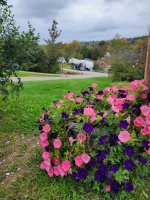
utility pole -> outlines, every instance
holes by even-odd
[[[145,69],[145,73],[144,77],[145,83],[149,88],[150,90],[150,29],[149,31],[148,40],[147,53],[146,62]]]

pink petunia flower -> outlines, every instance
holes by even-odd
[[[48,133],[51,129],[51,128],[49,124],[47,124],[43,127],[43,131],[46,133]]]
[[[79,167],[81,167],[83,163],[82,156],[80,155],[78,156],[76,156],[75,159],[75,165]]]
[[[133,101],[136,99],[135,95],[131,94],[130,94],[126,96],[126,100]]]
[[[136,117],[134,121],[133,121],[135,126],[138,127],[140,127],[144,125],[144,120],[142,116],[137,116],[139,117]]]
[[[46,140],[44,141],[40,140],[40,144],[42,148],[44,148],[48,146],[49,144],[50,143]]]
[[[43,171],[44,168],[47,172],[51,167],[51,163],[50,160],[44,160],[40,165],[40,167]]]
[[[47,134],[43,132],[43,133],[40,134],[40,140],[43,141],[47,140],[48,138]]]
[[[89,163],[89,162],[91,158],[87,153],[84,153],[80,156],[82,156],[82,159],[85,164]]]
[[[142,106],[140,107],[142,108],[140,108],[143,116],[148,116],[150,113],[150,107],[146,105]]]
[[[95,115],[95,110],[92,108],[84,108],[84,115],[89,116]]]
[[[77,140],[80,141],[86,141],[86,134],[82,133],[78,133],[77,136]]]
[[[141,130],[141,134],[144,135],[149,135],[150,133],[150,126],[146,126]]]
[[[55,139],[53,143],[54,147],[55,148],[59,149],[62,145],[62,141],[61,143],[60,139]]]
[[[130,139],[130,133],[128,131],[124,130],[125,131],[120,131],[119,136],[118,134],[118,139],[123,143],[125,143],[129,141]]]
[[[55,176],[59,176],[60,175],[59,172],[58,167],[55,166],[53,169],[53,172]]]
[[[142,99],[147,99],[147,94],[143,93],[141,96]]]
[[[52,159],[54,160],[52,160],[55,165],[58,165],[59,163],[59,157],[57,156]]]
[[[118,91],[118,87],[116,86],[112,86],[112,88],[111,88],[113,92],[117,92]]]
[[[63,161],[61,165],[63,170],[65,171],[63,172],[68,172],[70,170],[71,164],[69,160],[64,160],[66,161]]]
[[[42,157],[45,161],[46,160],[50,158],[50,153],[45,151],[42,153]]]
[[[150,156],[150,147],[147,151],[147,152]]]
[[[59,103],[55,105],[57,106],[55,107],[59,108],[63,105]]]
[[[92,85],[90,85],[94,88],[97,87],[97,83],[92,83]]]
[[[106,185],[105,188],[105,189],[106,192],[110,192],[111,190],[111,186],[110,185]]]
[[[79,103],[83,101],[83,98],[79,97],[77,97],[76,99],[77,100],[75,101]]]
[[[57,168],[59,172],[59,174],[62,178],[63,177],[66,175],[66,172],[63,170],[61,165],[58,165]]]
[[[53,177],[54,174],[53,169],[49,169],[51,170],[47,170],[49,171],[47,172],[50,177]]]
[[[75,141],[77,140],[73,139],[73,137],[69,137],[69,141],[71,146],[73,145],[74,141]]]
[[[147,126],[150,126],[150,116],[149,114],[146,118],[146,121],[145,122]]]

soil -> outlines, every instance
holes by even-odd
[[[38,146],[39,148],[38,136],[29,135],[25,136],[18,134],[14,133],[16,134],[12,134],[10,138],[8,138],[5,142],[6,138],[4,137],[3,136],[0,142],[0,149],[1,147],[0,154],[0,184],[4,189],[8,188],[11,184],[12,182],[16,181],[18,175],[20,175],[26,172],[27,168],[27,162],[33,154],[35,150]]]

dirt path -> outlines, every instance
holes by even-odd
[[[36,135],[36,137],[32,135],[22,136],[19,134],[13,134],[13,138],[9,139],[11,140],[6,141],[2,139],[1,144],[1,149],[2,154],[0,158],[0,181],[1,187],[6,188],[8,188],[11,184],[12,183],[16,181],[18,175],[20,175],[24,173],[27,169],[27,163],[26,163],[33,154],[36,148],[39,147],[38,137]]]

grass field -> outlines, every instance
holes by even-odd
[[[71,80],[43,81],[41,82],[28,82],[24,83],[24,89],[21,93],[19,99],[11,98],[10,101],[1,103],[0,108],[0,147],[1,161],[5,157],[5,162],[1,164],[0,179],[0,199],[6,199],[19,200],[23,199],[36,200],[103,200],[96,191],[91,190],[89,185],[84,184],[80,182],[74,182],[70,177],[60,178],[49,178],[44,172],[39,169],[39,164],[41,160],[40,151],[37,134],[38,134],[37,126],[36,122],[38,119],[43,107],[48,108],[52,101],[59,99],[69,91],[77,93],[89,86],[94,82],[98,83],[100,89],[113,84],[110,78],[91,78],[93,79]],[[145,197],[149,191],[145,191],[145,195],[143,195],[143,191],[139,191],[128,200],[134,200],[138,198],[140,200],[149,199]],[[10,175],[6,177],[6,173],[10,173]],[[118,85],[122,85],[122,83],[117,83]]]
[[[54,77],[58,77],[61,75],[57,74],[43,73],[34,72],[24,71],[19,71],[17,72],[18,76],[23,77],[35,76],[33,77],[41,76],[47,76]]]

